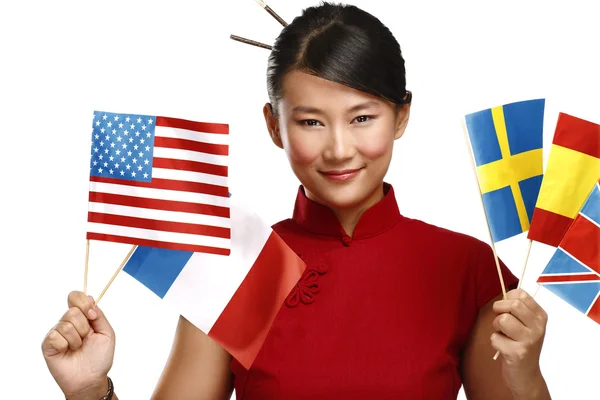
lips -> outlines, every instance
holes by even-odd
[[[339,170],[323,171],[323,174],[333,176],[337,176],[349,174],[357,172],[361,169],[360,168],[358,169],[351,169]]]
[[[357,169],[332,170],[326,171],[321,171],[322,174],[329,179],[337,181],[345,181],[354,178],[363,168],[359,168]]]

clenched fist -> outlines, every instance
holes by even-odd
[[[115,333],[100,308],[94,305],[94,299],[81,292],[75,291],[68,294],[68,309],[53,328],[48,332],[42,343],[42,352],[50,372],[65,395],[70,398],[93,396],[98,392],[100,398],[106,393],[107,385],[107,375],[112,365],[115,347]]]

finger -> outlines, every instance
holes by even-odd
[[[82,343],[82,339],[81,337],[75,328],[70,322],[61,321],[57,323],[54,329],[67,340],[68,346],[70,350],[75,351],[81,347]]]
[[[501,353],[504,359],[511,361],[520,361],[524,360],[527,356],[527,352],[526,348],[522,344],[507,337],[501,333],[493,333],[490,339],[493,348]]]
[[[60,353],[64,353],[69,347],[68,341],[57,331],[53,328],[45,337],[42,343],[42,350],[43,354],[47,357],[53,356]]]
[[[545,323],[547,319],[547,315],[544,309],[536,302],[534,298],[525,291],[519,288],[511,291],[507,293],[507,299],[517,299],[522,301],[536,316],[539,319]]]
[[[526,326],[530,328],[536,328],[538,324],[538,319],[531,309],[529,309],[522,300],[518,299],[511,299],[509,300],[502,300],[498,301],[493,304],[493,309],[495,313],[501,314],[506,313],[510,314],[514,316]]]
[[[80,291],[72,291],[69,295],[68,299],[69,307],[78,307],[86,317],[87,317],[92,328],[95,332],[114,337],[114,332],[110,324],[102,311],[95,303],[93,298]]]
[[[94,307],[96,318],[90,321],[90,325],[95,332],[109,336],[114,338],[114,331],[102,310],[98,306]]]
[[[80,308],[76,307],[72,307],[63,315],[60,321],[65,322],[72,324],[78,333],[81,338],[87,336],[91,328],[90,323],[87,318],[83,313]]]
[[[508,313],[504,313],[496,317],[492,323],[493,327],[497,332],[501,332],[509,338],[516,341],[521,341],[527,339],[529,330],[525,325],[514,316]]]
[[[78,291],[74,291],[69,294],[68,299],[68,307],[70,308],[75,307],[79,308],[82,312],[88,319],[92,320],[96,318],[96,312],[94,309],[94,302],[91,296],[89,296],[82,292]]]

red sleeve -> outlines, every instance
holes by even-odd
[[[495,258],[491,246],[481,241],[477,264],[475,267],[476,275],[477,304],[478,308],[482,307],[495,297],[502,294],[502,290]],[[499,260],[506,290],[506,292],[516,288],[518,284],[518,279],[507,267],[501,260]]]

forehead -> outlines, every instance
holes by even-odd
[[[282,83],[283,92],[282,103],[285,108],[289,108],[297,106],[310,106],[325,110],[346,109],[360,103],[376,101],[379,106],[387,105],[387,102],[375,96],[355,89],[350,87],[299,71],[292,71],[284,76]]]

